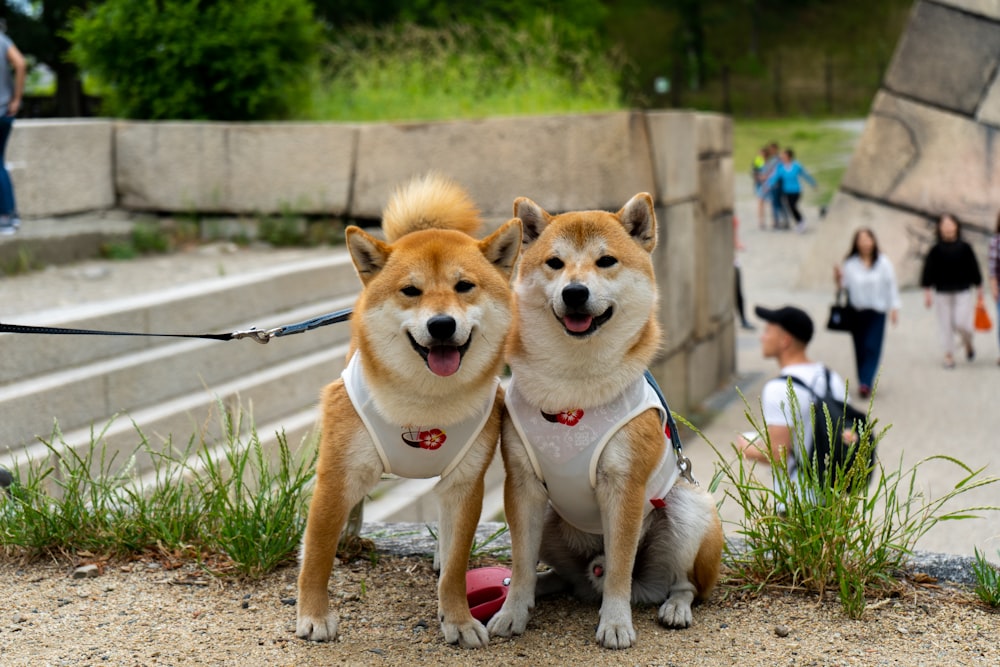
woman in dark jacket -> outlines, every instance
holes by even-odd
[[[953,368],[955,364],[953,353],[955,333],[959,335],[964,345],[967,359],[971,361],[975,354],[973,346],[973,316],[975,300],[970,290],[974,285],[977,289],[978,297],[982,297],[982,277],[976,256],[971,246],[961,238],[960,225],[952,215],[945,214],[940,217],[937,228],[937,242],[932,246],[925,259],[920,285],[925,289],[925,304],[928,309],[935,304],[946,368]]]

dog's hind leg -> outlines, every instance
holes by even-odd
[[[714,503],[709,495],[680,481],[668,495],[666,510],[670,517],[669,525],[665,527],[669,532],[672,544],[670,564],[675,571],[673,583],[669,587],[667,599],[658,609],[658,617],[661,624],[667,627],[678,628],[688,628],[693,621],[691,606],[695,598],[704,599],[710,594],[718,578],[724,539],[720,521]]]

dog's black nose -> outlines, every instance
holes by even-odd
[[[453,317],[445,315],[437,315],[430,318],[427,323],[427,328],[429,333],[435,340],[442,341],[449,341],[456,331],[456,322]]]
[[[562,298],[566,306],[573,308],[579,308],[585,305],[589,297],[589,290],[585,285],[578,283],[571,283],[562,290]]]

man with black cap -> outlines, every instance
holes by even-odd
[[[780,369],[779,376],[770,380],[764,385],[761,396],[762,414],[770,441],[771,458],[760,447],[766,447],[767,440],[759,436],[739,437],[737,446],[746,458],[767,463],[776,458],[784,456],[787,462],[789,477],[793,482],[797,479],[797,463],[792,453],[793,438],[801,431],[805,442],[795,444],[807,453],[812,451],[813,438],[810,406],[814,397],[806,389],[793,382],[791,388],[796,397],[797,415],[793,415],[787,375],[800,380],[820,397],[829,392],[837,401],[847,401],[847,390],[845,380],[834,371],[829,370],[829,387],[827,387],[827,369],[822,363],[811,361],[806,354],[806,348],[814,333],[814,325],[808,314],[801,309],[791,306],[769,309],[758,306],[755,310],[756,315],[767,323],[760,337],[763,357],[776,359]],[[801,425],[801,429],[796,429],[795,424]]]

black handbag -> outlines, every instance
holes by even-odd
[[[838,290],[834,304],[831,305],[830,312],[827,323],[827,329],[834,331],[850,332],[853,331],[856,323],[857,311],[850,303],[847,290],[843,288]]]

